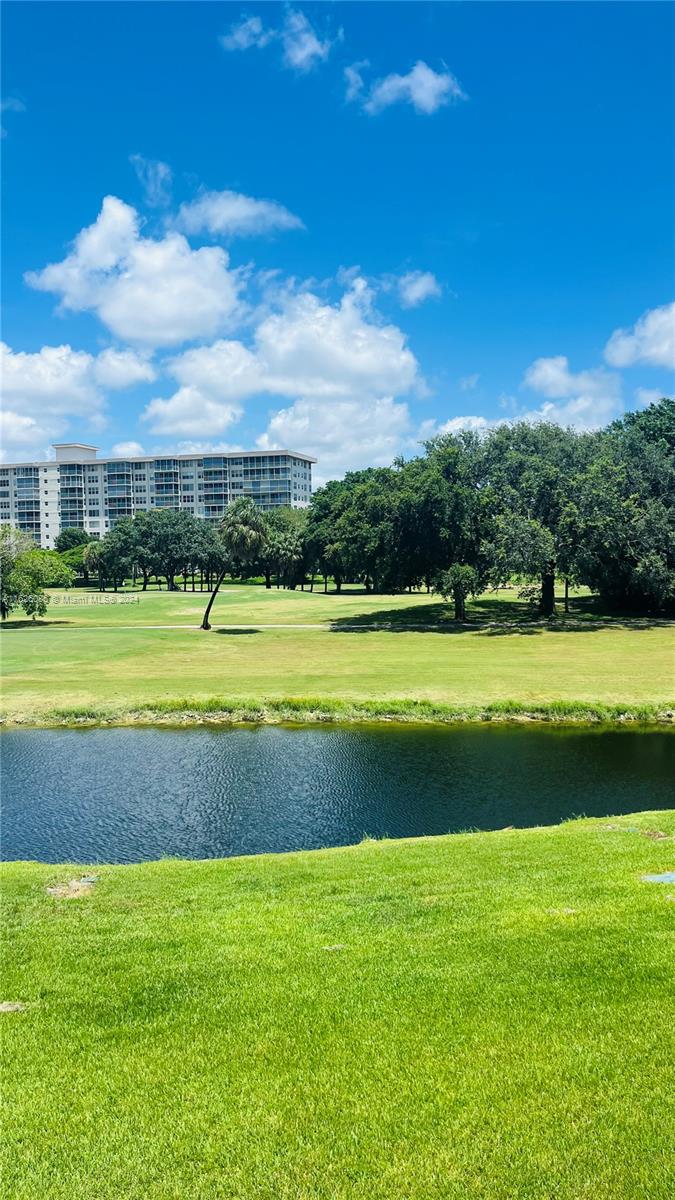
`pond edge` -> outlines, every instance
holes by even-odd
[[[74,706],[29,713],[6,714],[0,718],[0,727],[15,728],[170,726],[291,724],[295,725],[373,723],[433,724],[498,723],[594,725],[635,725],[656,727],[675,726],[675,702],[659,704],[611,704],[562,700],[535,703],[515,700],[497,701],[484,705],[461,705],[421,700],[357,700],[322,698],[295,698],[229,699],[217,697],[206,699],[176,699],[125,707]]]

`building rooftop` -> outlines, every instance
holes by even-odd
[[[305,453],[285,448],[274,448],[227,451],[212,451],[178,454],[170,452],[136,456],[110,455],[97,458],[99,448],[85,443],[73,442],[53,444],[56,459],[7,463],[1,463],[3,467],[21,467],[25,466],[44,467],[56,463],[96,463],[101,464],[112,461],[135,462],[153,462],[160,459],[191,460],[216,457],[222,458],[257,457],[266,457],[270,455],[287,455],[315,464],[318,459]]]

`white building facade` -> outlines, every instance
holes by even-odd
[[[316,458],[288,450],[235,452],[218,454],[97,459],[97,447],[76,443],[55,444],[55,459],[48,462],[0,465],[0,524],[9,524],[33,536],[39,546],[53,550],[59,530],[69,527],[83,528],[91,537],[102,537],[122,518],[131,517],[138,511],[159,508],[183,510],[208,521],[220,520],[228,503],[242,496],[250,497],[265,512],[280,506],[300,508],[308,505],[312,490],[311,470]]]

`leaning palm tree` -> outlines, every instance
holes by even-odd
[[[264,548],[268,534],[267,525],[264,515],[251,499],[242,496],[228,506],[219,527],[219,539],[223,547],[227,560],[234,560],[243,567],[252,563],[260,554]],[[220,572],[206,608],[201,627],[205,630],[210,630],[209,616],[218,591],[226,572],[224,567]]]

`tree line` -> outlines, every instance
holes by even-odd
[[[318,490],[311,502],[306,533],[309,560],[334,579],[338,591],[343,580],[357,579],[377,593],[424,587],[453,599],[456,617],[464,620],[467,597],[518,578],[543,617],[554,613],[556,578],[590,587],[610,607],[646,612],[671,610],[675,602],[675,401],[663,400],[642,411],[629,414],[600,431],[583,433],[548,423],[506,423],[483,435],[467,431],[427,441],[423,455],[385,467],[355,472]]]
[[[317,490],[307,510],[278,509],[265,514],[245,497],[228,506],[220,525],[212,525],[183,512],[157,508],[121,521],[100,540],[90,540],[82,530],[63,530],[56,541],[61,568],[85,576],[96,574],[100,587],[116,589],[131,577],[145,590],[150,582],[210,592],[204,627],[223,577],[263,577],[267,586],[314,587],[317,576],[340,591],[343,583],[360,583],[368,592],[391,593],[424,588],[453,601],[455,618],[465,620],[467,599],[516,579],[543,617],[554,614],[556,578],[568,585],[586,585],[610,607],[646,613],[671,611],[675,605],[675,401],[665,399],[595,432],[579,432],[548,423],[505,423],[484,434],[467,431],[431,438],[417,457],[352,473]]]

